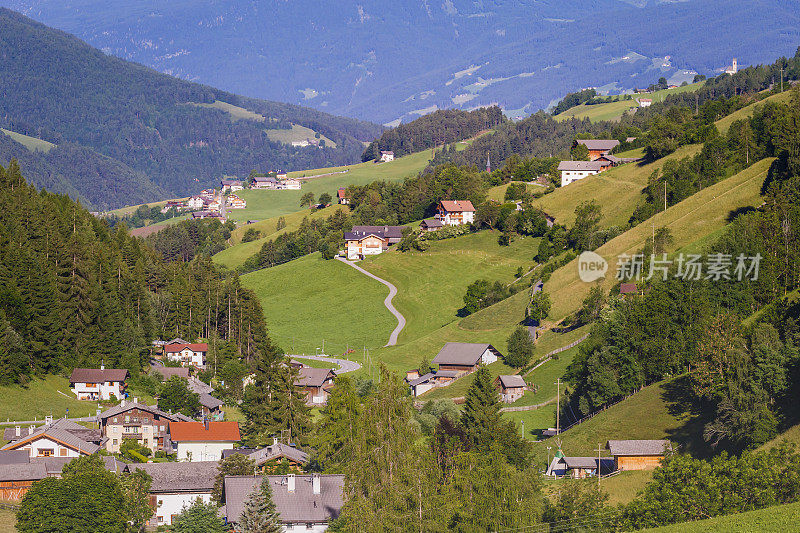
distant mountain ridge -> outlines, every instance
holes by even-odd
[[[384,130],[380,126],[293,105],[241,97],[218,89],[184,81],[108,55],[63,32],[45,26],[15,12],[0,7],[0,128],[46,140],[57,145],[46,153],[30,151],[9,136],[0,133],[0,160],[20,159],[24,171],[34,184],[78,198],[90,208],[103,209],[189,194],[217,182],[223,174],[247,175],[251,170],[316,168],[358,162],[364,142],[372,140]],[[335,147],[298,146],[270,139],[270,132],[290,132],[290,128],[334,142]],[[191,104],[212,104],[218,100],[239,107],[222,109]]]
[[[663,75],[676,84],[692,77],[694,70],[707,75],[717,73],[737,56],[740,66],[773,61],[776,57],[792,54],[800,42],[800,10],[796,1],[751,0],[446,0],[360,1],[346,0],[219,0],[208,3],[144,0],[124,3],[95,0],[0,0],[2,4],[75,34],[107,52],[187,79],[207,83],[241,94],[307,105],[330,112],[383,123],[407,122],[431,110],[456,107],[466,109],[498,103],[511,116],[527,115],[582,87],[597,86],[603,89],[646,87]]]

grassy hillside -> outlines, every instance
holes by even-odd
[[[728,515],[700,521],[682,523],[651,529],[642,530],[651,533],[726,533],[732,531],[743,533],[782,533],[795,530],[800,519],[800,501],[795,503],[770,507],[764,509],[737,514]]]
[[[637,98],[647,98],[651,99],[655,102],[662,101],[669,95],[678,93],[694,91],[702,86],[705,82],[701,82],[677,88],[662,90],[647,94],[632,95],[632,100],[624,100],[602,104],[592,105],[583,104],[569,109],[554,117],[558,120],[564,120],[572,117],[576,117],[581,119],[587,118],[593,122],[597,122],[605,120],[617,120],[622,117],[625,111],[632,108],[638,108]]]
[[[16,386],[8,386],[0,387],[0,422],[8,420],[43,420],[45,416],[61,417],[65,415],[68,408],[70,417],[77,417],[94,416],[97,408],[97,402],[78,401],[69,387],[68,379],[58,376],[49,376],[43,379],[37,379],[29,383],[26,387]]]
[[[716,122],[716,126],[721,133],[725,134],[733,122],[751,117],[756,107],[762,105],[767,102],[782,103],[788,102],[790,97],[791,92],[787,91],[769,97],[759,102],[747,106],[723,118]]]
[[[15,141],[21,144],[32,152],[38,152],[36,151],[47,153],[56,145],[47,141],[5,129],[0,128],[0,132],[10,137]]]

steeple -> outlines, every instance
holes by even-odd
[[[487,156],[486,169],[487,173],[491,173],[491,168],[489,152],[487,150]]]

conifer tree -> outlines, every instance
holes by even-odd
[[[235,529],[235,533],[280,533],[282,530],[279,520],[279,516],[272,498],[271,490],[269,485],[268,478],[264,478],[260,486],[256,488],[245,503],[242,513]]]
[[[317,424],[314,446],[316,453],[313,460],[326,471],[334,471],[349,458],[348,450],[352,450],[357,434],[362,408],[357,394],[351,380],[345,376],[337,376],[336,385],[329,396],[326,406],[322,409],[321,418]]]

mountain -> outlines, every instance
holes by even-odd
[[[708,75],[720,72],[736,56],[740,65],[754,64],[793,54],[800,41],[800,11],[794,0],[443,0],[363,1],[345,0],[219,0],[208,2],[142,0],[135,2],[109,2],[101,0],[0,0],[2,4],[76,35],[104,51],[186,79],[210,84],[241,94],[312,106],[330,112],[383,123],[412,119],[431,110],[455,107],[467,109],[498,103],[511,116],[523,116],[544,107],[567,93],[589,85],[613,91],[648,86],[662,76],[678,84],[693,77],[695,71]]]
[[[12,11],[0,7],[0,129],[0,160],[20,159],[27,177],[36,185],[79,198],[86,206],[102,209],[173,196],[183,196],[217,182],[222,175],[246,175],[253,169],[303,169],[358,162],[364,145],[381,133],[383,127],[294,105],[247,98],[166,75],[143,66],[108,55],[63,32],[45,26]],[[292,141],[317,143],[307,146],[292,146]]]

